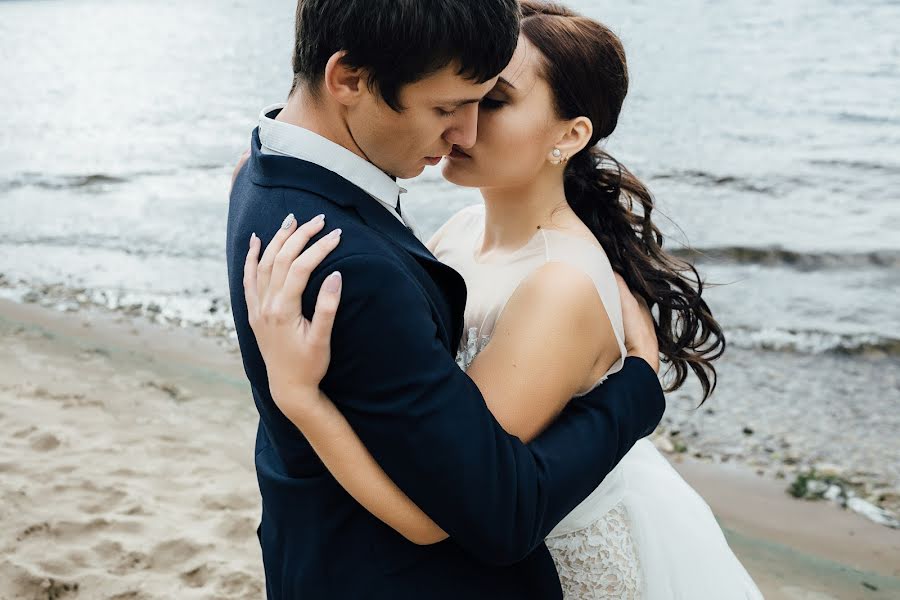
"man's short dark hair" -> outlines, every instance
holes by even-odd
[[[458,65],[460,75],[477,83],[483,83],[500,73],[510,60],[518,41],[520,13],[518,0],[299,0],[296,15],[296,39],[293,60],[294,79],[292,93],[301,85],[307,86],[315,95],[323,78],[326,65],[331,56],[338,51],[347,51],[343,62],[354,68],[365,68],[369,74],[368,86],[379,93],[386,103],[397,111],[403,110],[398,98],[401,87],[424,78],[453,63]]]

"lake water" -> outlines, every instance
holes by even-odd
[[[896,484],[900,459],[895,440],[900,427],[900,307],[900,83],[900,3],[894,1],[646,2],[619,3],[582,0],[570,4],[610,25],[623,39],[629,56],[632,89],[608,149],[649,185],[669,223],[670,249],[688,245],[705,253],[698,266],[708,280],[722,284],[709,292],[710,303],[724,325],[734,350],[724,362],[721,390],[713,401],[729,419],[709,417],[703,435],[724,454],[743,444],[745,454],[763,453],[740,437],[741,421],[751,420],[774,441],[809,428],[807,455],[855,464],[878,463],[876,469]],[[0,1],[0,295],[72,309],[91,304],[154,318],[200,325],[227,335],[230,320],[223,253],[229,175],[263,106],[283,100],[289,88],[294,1],[67,1]],[[479,201],[477,193],[446,184],[434,168],[412,183],[407,205],[428,234],[460,207]],[[852,461],[834,443],[849,427]]]

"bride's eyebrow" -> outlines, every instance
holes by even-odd
[[[501,83],[513,89],[517,89],[516,88],[513,84],[503,77],[502,76],[498,78],[498,83]]]

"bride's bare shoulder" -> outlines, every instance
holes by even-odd
[[[522,281],[513,294],[501,318],[525,321],[538,318],[553,327],[580,333],[576,338],[594,347],[594,340],[613,334],[612,326],[603,302],[591,277],[581,269],[563,262],[548,262],[537,269]]]

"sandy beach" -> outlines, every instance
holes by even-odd
[[[165,599],[186,598],[263,598],[262,566],[255,532],[259,516],[259,501],[252,460],[256,410],[244,400],[239,358],[180,331],[136,330],[130,324],[43,311],[4,303],[0,312],[0,422],[3,432],[0,450],[0,528],[0,596],[3,600],[67,598]]]
[[[3,433],[0,449],[0,600],[74,598],[263,598],[264,583],[255,532],[260,504],[251,460],[256,414],[247,396],[238,354],[223,341],[189,330],[142,324],[112,314],[67,313],[0,300],[0,423]],[[900,531],[881,526],[828,504],[797,501],[784,492],[785,483],[760,477],[747,468],[684,460],[674,464],[708,501],[725,528],[732,545],[770,600],[895,599],[900,593]]]

